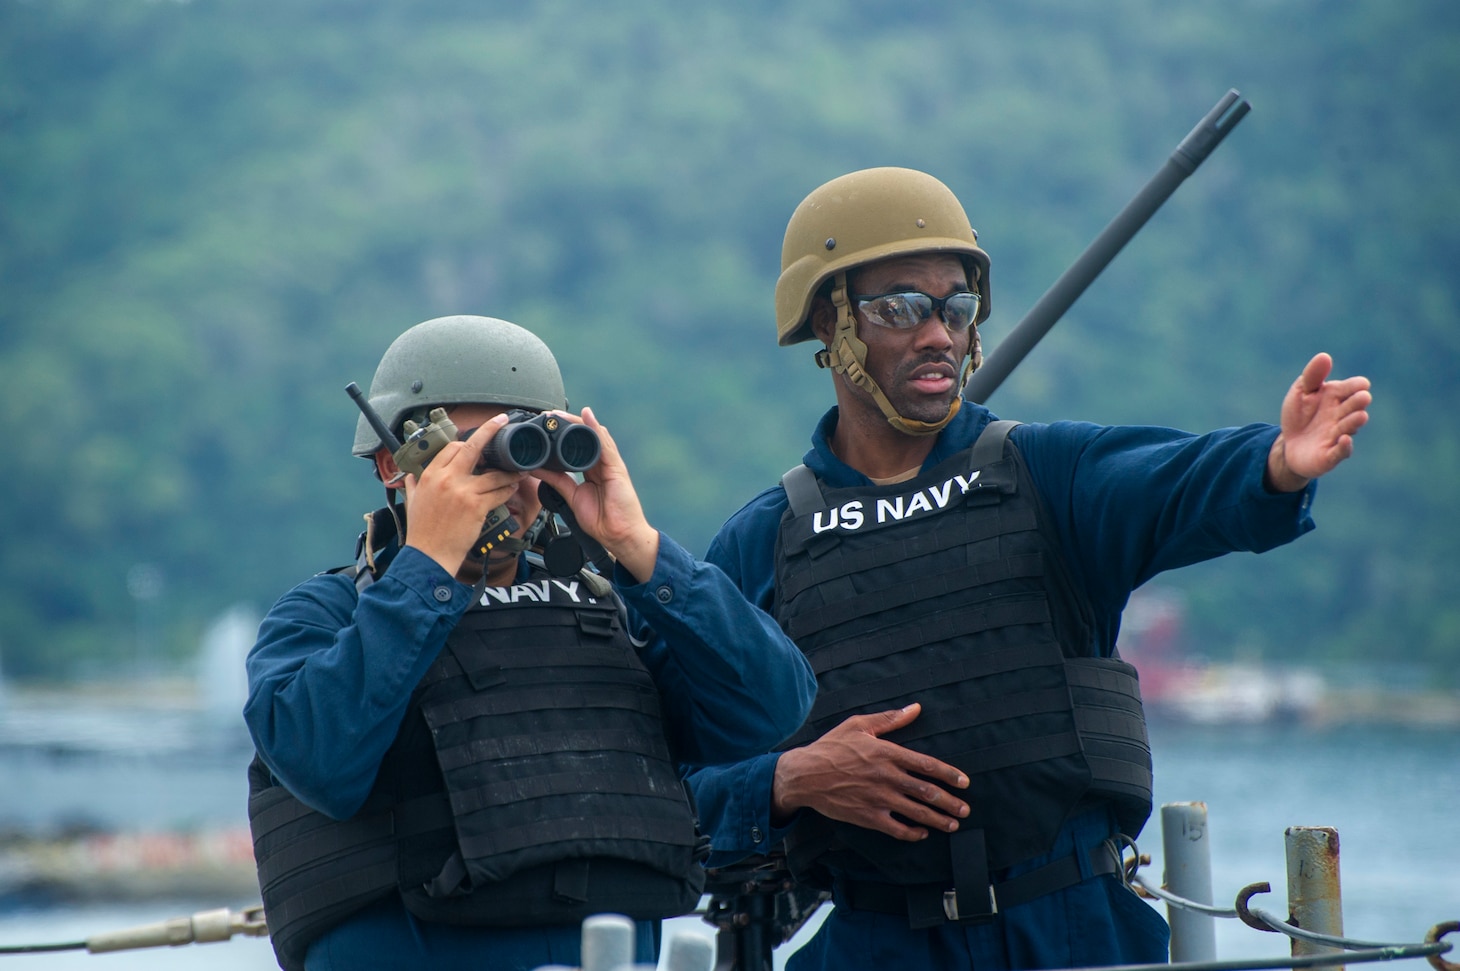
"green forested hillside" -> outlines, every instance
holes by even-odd
[[[724,517],[798,459],[831,388],[805,348],[776,348],[771,299],[784,223],[798,200],[824,179],[872,164],[910,165],[938,175],[961,196],[995,263],[986,348],[999,340],[1229,87],[1239,88],[1254,110],[989,402],[1006,417],[1161,423],[1196,429],[1274,418],[1283,392],[1313,351],[1330,350],[1341,373],[1368,373],[1377,399],[1354,459],[1320,487],[1317,533],[1272,555],[1231,557],[1162,579],[1188,597],[1192,648],[1213,654],[1424,660],[1450,678],[1460,657],[1457,385],[1460,289],[1460,7],[1451,0],[1177,4],[1153,0],[891,3],[857,0],[730,4],[313,0],[0,0],[0,413],[11,436],[12,502],[0,564],[0,660],[11,677],[67,677],[130,661],[141,617],[172,656],[187,656],[207,619],[238,600],[265,607],[294,581],[349,558],[360,514],[380,499],[365,464],[348,456],[356,414],[342,387],[367,381],[385,344],[412,322],[457,311],[506,317],[538,331],[559,354],[574,406],[590,404],[621,441],[652,520],[700,552]],[[161,578],[158,600],[134,600],[126,582],[140,564]]]

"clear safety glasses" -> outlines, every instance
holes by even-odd
[[[962,332],[969,328],[977,317],[981,301],[980,293],[968,291],[956,292],[941,298],[917,291],[908,291],[875,295],[853,296],[857,308],[869,321],[881,326],[902,330],[915,329],[935,313],[940,313],[947,327],[954,332]]]

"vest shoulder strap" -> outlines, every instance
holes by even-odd
[[[377,579],[375,554],[399,536],[403,536],[403,525],[400,512],[393,503],[363,515],[367,527],[358,537],[356,543],[356,562],[348,566],[336,568],[325,572],[344,574],[354,579],[358,593]]]
[[[969,468],[979,468],[997,461],[1002,457],[1005,443],[1012,429],[1020,423],[1012,420],[995,420],[986,425],[973,447],[969,464]]]
[[[781,484],[786,492],[793,516],[800,517],[826,508],[826,503],[815,475],[805,464],[800,464],[786,472],[781,478]]]

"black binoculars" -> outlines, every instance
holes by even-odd
[[[601,445],[597,433],[586,425],[571,422],[551,413],[536,413],[514,408],[508,412],[508,421],[487,444],[474,470],[477,474],[492,469],[511,471],[532,471],[539,468],[573,473],[586,471],[596,465],[601,455]],[[398,439],[371,405],[355,383],[351,382],[346,389],[384,445],[391,450],[397,465],[402,471],[419,475],[432,458],[446,445],[459,439],[459,432],[443,408],[431,408],[424,426],[409,418],[403,424],[404,442]]]
[[[508,411],[508,421],[485,446],[473,472],[479,474],[490,469],[527,472],[540,468],[568,472],[584,472],[598,462],[602,449],[597,434],[588,426],[566,421],[556,415],[515,410]],[[447,444],[460,439],[460,432],[442,408],[434,408],[428,413],[426,426],[409,419],[404,422],[404,441],[395,452],[396,464],[404,471],[418,473]]]
[[[513,410],[508,413],[508,421],[487,444],[478,463],[477,471],[493,468],[511,471],[531,471],[538,468],[568,472],[583,472],[594,466],[601,456],[601,446],[597,433],[586,425],[566,421],[554,414]]]

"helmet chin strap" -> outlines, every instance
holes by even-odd
[[[965,360],[959,380],[960,394],[954,398],[945,417],[934,423],[905,418],[898,412],[865,367],[867,347],[856,334],[856,326],[847,295],[847,278],[844,272],[835,275],[831,298],[838,314],[831,346],[818,351],[814,357],[819,367],[832,369],[835,373],[844,375],[854,384],[867,392],[893,427],[906,434],[921,436],[937,434],[955,417],[961,405],[961,390],[982,360],[981,348],[976,329],[970,349],[972,353]]]

